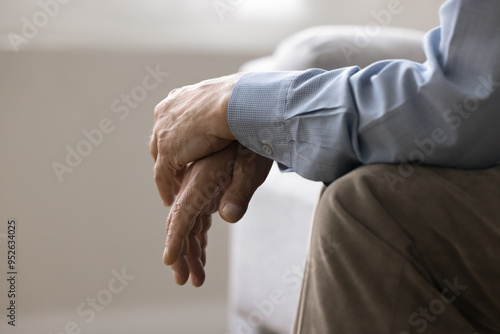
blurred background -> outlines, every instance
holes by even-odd
[[[169,211],[161,205],[152,176],[153,163],[148,151],[148,140],[153,122],[152,110],[173,88],[234,72],[246,61],[271,54],[282,39],[304,28],[316,25],[365,25],[374,20],[374,13],[398,3],[402,10],[391,18],[389,25],[425,30],[438,26],[438,9],[442,1],[380,0],[178,0],[42,0],[38,1],[0,0],[0,285],[1,333],[221,333],[227,332],[228,236],[231,228],[216,216],[209,235],[207,280],[203,288],[179,287],[174,284],[170,269],[162,265],[165,220]],[[9,289],[7,260],[9,219],[16,220],[16,327],[8,326]]]

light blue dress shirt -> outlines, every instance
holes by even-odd
[[[427,59],[423,64],[405,60],[388,60],[375,63],[363,69],[354,66],[330,71],[315,69],[298,72],[269,72],[245,74],[236,85],[228,104],[228,119],[233,134],[245,146],[259,154],[275,160],[287,169],[312,180],[330,182],[362,164],[385,163],[405,163],[447,166],[468,169],[489,167],[500,161],[500,0],[449,0],[440,9],[441,26],[427,33],[424,42],[424,49]]]

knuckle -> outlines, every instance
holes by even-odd
[[[175,88],[173,89],[169,92],[168,97],[172,97],[181,91],[182,88]]]
[[[157,145],[156,138],[153,136],[152,136],[149,144],[149,148],[150,154],[154,157],[152,158],[156,158],[157,152]]]
[[[154,179],[156,182],[157,183],[161,183],[163,181],[163,177],[162,177],[161,173],[159,173],[155,171],[154,175]]]
[[[158,145],[165,141],[169,132],[165,129],[161,128],[158,128],[155,132]]]
[[[164,111],[165,107],[165,100],[163,100],[155,106],[154,111],[154,115],[156,120]]]
[[[149,142],[150,146],[154,146],[152,145],[156,144],[156,135],[154,130],[153,128],[151,135],[149,137]]]
[[[193,217],[186,211],[180,206],[176,207],[177,208],[172,208],[173,212],[173,218],[168,231],[171,235],[183,239],[189,236],[191,230],[193,226]]]

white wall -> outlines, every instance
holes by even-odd
[[[183,325],[185,330],[171,333],[192,333],[201,326],[223,331],[225,327],[225,304],[227,296],[227,225],[219,220],[214,221],[208,249],[207,282],[200,290],[188,286],[180,288],[175,285],[170,270],[162,264],[165,222],[168,210],[161,205],[152,176],[153,161],[148,152],[148,139],[153,121],[152,112],[155,105],[173,88],[235,71],[246,58],[209,55],[157,55],[78,52],[27,52],[19,54],[2,53],[0,75],[0,123],[2,162],[0,169],[0,233],[7,233],[7,220],[12,217],[18,219],[19,323],[23,333],[28,333],[26,326],[36,326],[40,333],[63,330],[66,322],[73,320],[82,326],[86,333],[97,332],[116,311],[131,315],[118,322],[122,333],[138,333],[129,329],[133,324],[156,323],[168,328]],[[113,269],[122,269],[136,277],[90,325],[76,313],[77,306],[107,287]],[[104,118],[112,121],[114,128],[71,173],[63,173],[61,183],[51,165],[55,161],[66,165],[67,145],[76,150],[79,142],[86,139],[81,131],[95,129]],[[170,73],[158,86],[123,119],[111,109],[112,101],[142,85],[148,67]],[[6,239],[1,239],[0,266],[2,274],[6,273]],[[193,318],[205,320],[191,321],[184,311],[197,306],[192,303],[210,304],[194,313]],[[0,304],[3,310],[6,304],[5,285],[3,278],[0,283]],[[41,315],[54,318],[41,324],[31,318]],[[5,322],[2,316],[0,331],[4,334]],[[202,325],[207,318],[213,323]]]
[[[444,0],[352,0],[348,1],[332,0],[140,0],[40,0],[36,1],[18,0],[2,0],[0,4],[0,48],[14,49],[9,37],[10,32],[21,35],[27,22],[38,23],[32,37],[26,36],[26,43],[19,43],[19,50],[40,49],[65,49],[79,47],[96,49],[159,50],[219,51],[243,53],[269,53],[280,40],[292,33],[312,25],[335,24],[351,24],[366,25],[372,22],[427,30],[437,25],[437,10]],[[41,3],[52,3],[52,17],[44,22]],[[383,13],[395,8],[388,17]]]

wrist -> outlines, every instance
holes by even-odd
[[[228,118],[228,108],[230,99],[233,92],[234,88],[239,80],[245,73],[237,73],[226,77],[223,85],[221,97],[221,105],[219,111],[219,124],[222,124],[220,136],[221,138],[226,139],[234,140],[235,138],[230,128]]]

